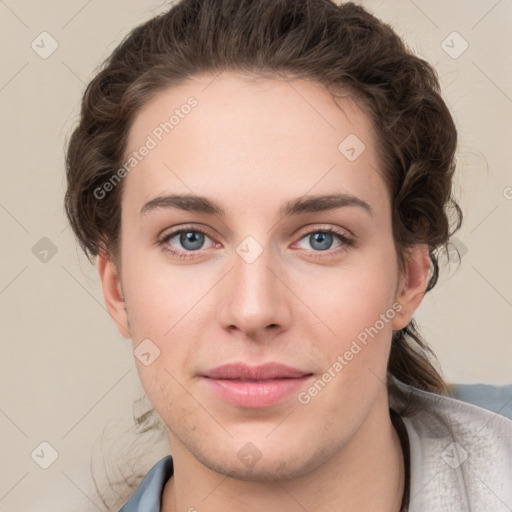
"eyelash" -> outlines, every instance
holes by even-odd
[[[341,245],[333,250],[319,251],[312,250],[306,251],[308,255],[320,256],[323,252],[329,255],[324,257],[331,257],[335,256],[351,247],[355,246],[355,240],[344,233],[330,227],[313,229],[302,233],[298,242],[307,236],[315,233],[330,234],[337,236],[341,242]],[[168,241],[181,233],[188,232],[199,233],[207,236],[213,240],[209,233],[203,229],[192,226],[186,226],[167,234],[157,242],[164,252],[169,253],[173,256],[182,259],[193,259],[202,250],[194,251],[186,251],[171,249],[167,246]]]

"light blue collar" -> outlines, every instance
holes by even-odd
[[[153,466],[147,474],[129,501],[121,508],[119,512],[160,512],[161,508],[161,499],[164,487],[166,483],[173,474],[173,461],[171,455],[167,455]]]

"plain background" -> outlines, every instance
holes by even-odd
[[[141,394],[130,344],[119,335],[105,308],[96,269],[79,251],[65,219],[62,202],[65,188],[64,145],[75,123],[82,91],[102,62],[130,29],[168,7],[160,1],[100,0],[0,0],[0,37],[2,41],[0,76],[1,154],[0,222],[3,244],[0,278],[0,305],[2,332],[0,403],[1,460],[0,485],[0,512],[13,510],[36,511],[102,510],[89,471],[92,447],[108,421],[129,418],[134,398]],[[395,28],[415,51],[438,68],[444,96],[455,117],[460,136],[455,193],[466,218],[454,241],[462,255],[461,267],[454,261],[444,267],[437,287],[428,294],[416,316],[424,336],[437,353],[447,382],[504,384],[512,382],[512,177],[510,151],[512,143],[512,71],[509,52],[512,45],[512,0],[494,0],[366,0],[359,2]],[[41,443],[48,442],[59,456],[47,470],[34,461],[51,457],[51,449]],[[51,38],[40,33],[47,32],[59,47],[45,59],[40,54],[51,49]],[[154,462],[165,454],[160,447],[152,456]]]

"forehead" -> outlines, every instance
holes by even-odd
[[[140,207],[154,196],[164,193],[189,193],[208,196],[214,195],[222,201],[245,202],[246,209],[252,199],[261,206],[277,195],[300,196],[310,193],[343,192],[366,197],[373,203],[381,198],[384,186],[376,154],[373,128],[370,120],[348,96],[336,102],[328,91],[318,83],[301,79],[289,81],[278,78],[252,78],[233,72],[225,72],[216,77],[204,75],[158,93],[138,114],[130,130],[126,158],[146,146],[145,156],[139,158],[126,177],[123,203]]]

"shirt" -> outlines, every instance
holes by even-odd
[[[417,405],[418,411],[409,416],[399,415],[395,409],[400,409],[400,404],[390,397],[390,417],[401,441],[405,468],[405,485],[401,512],[510,512],[512,508],[512,421],[504,416],[456,399],[424,391],[395,380],[398,386],[408,394],[409,400]],[[163,489],[174,470],[172,457],[168,454],[153,466],[128,502],[121,508],[120,512],[160,512]]]

